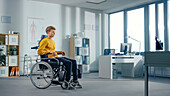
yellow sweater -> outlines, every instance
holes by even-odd
[[[55,51],[55,53],[56,53],[56,54],[55,58],[56,57],[58,57],[57,53],[60,54],[58,53],[62,53],[62,51],[56,51],[55,50],[55,44],[54,40],[48,38],[44,38],[40,43],[38,50],[38,54],[40,55],[44,55],[48,53],[50,53],[50,51]],[[50,58],[54,58],[54,55],[53,57],[52,54],[48,54],[49,59]]]

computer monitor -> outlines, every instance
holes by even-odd
[[[121,43],[120,52],[124,52],[124,54],[131,53],[131,49],[132,45],[131,43]]]

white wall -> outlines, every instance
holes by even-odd
[[[102,24],[101,22],[102,26],[102,29],[101,27],[102,33],[102,41],[103,39],[102,45],[102,49],[104,53],[104,49],[108,48],[109,45],[108,40],[108,35],[109,37],[108,30],[108,14],[107,14],[103,12],[102,15]]]
[[[21,19],[23,18],[23,9],[22,11],[23,7],[22,0],[0,0],[0,16],[11,16],[11,23],[1,23],[1,19],[0,22],[0,33],[6,33],[9,31],[7,30],[12,30],[19,31],[23,28],[19,27],[23,24]]]
[[[43,20],[44,29],[48,26],[52,25],[53,26],[56,28],[56,33],[54,38],[53,38],[56,44],[56,50],[61,50],[65,51],[67,47],[64,47],[63,45],[63,41],[65,41],[64,35],[66,34],[65,30],[62,29],[65,27],[62,27],[64,23],[61,22],[63,22],[62,20],[64,19],[62,15],[63,15],[62,6],[57,4],[43,3],[42,2],[28,1],[25,0],[23,3],[23,8],[24,10],[23,15],[23,21],[24,23],[23,28],[23,32],[21,32],[21,51],[20,49],[22,61],[23,59],[24,54],[32,55],[36,55],[37,54],[36,50],[31,50],[30,46],[35,46],[38,44],[34,43],[29,43],[28,40],[28,17],[42,18]],[[37,35],[38,33],[41,37],[42,34],[46,34],[45,29],[43,32],[38,32]],[[66,50],[66,54],[68,55],[68,53]],[[21,67],[21,73],[22,71],[22,66]],[[72,32],[68,32],[66,33],[70,33]],[[22,65],[22,63],[20,64]]]
[[[0,33],[6,33],[9,31],[7,30],[12,30],[20,32],[21,36],[21,48],[20,53],[21,57],[21,65],[20,70],[21,68],[21,75],[22,73],[22,66],[23,62],[22,62],[24,54],[33,55],[37,55],[36,51],[30,50],[31,46],[35,46],[37,44],[35,43],[29,43],[28,40],[28,17],[43,18],[44,22],[43,24],[45,28],[50,25],[56,27],[56,34],[54,38],[56,45],[56,50],[61,50],[66,52],[66,56],[69,56],[69,39],[65,37],[67,36],[65,35],[71,35],[72,33],[83,32],[84,30],[84,22],[85,18],[84,13],[85,11],[89,11],[94,13],[98,15],[102,12],[100,11],[94,10],[68,6],[57,4],[46,3],[34,1],[26,0],[0,0],[0,16],[11,16],[12,19],[11,24],[1,23],[0,24]],[[93,67],[92,71],[97,71],[98,69],[98,62],[94,62],[96,63],[92,65]],[[101,32],[95,31],[96,36],[99,36],[96,38],[101,38]],[[97,54],[95,58],[94,57],[95,61],[98,61],[98,57],[100,54],[100,52],[97,52]],[[39,32],[36,34],[46,34],[44,30],[43,32]],[[101,48],[100,44],[95,44],[97,48]],[[99,17],[95,18],[96,21],[99,22]],[[94,39],[96,43],[102,43],[96,40],[98,39]],[[98,51],[97,49],[95,52]],[[91,37],[89,38],[94,38],[92,37]],[[90,48],[93,49],[93,47]],[[93,52],[90,53],[93,54]]]

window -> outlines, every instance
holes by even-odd
[[[150,40],[150,51],[155,51],[156,50],[156,46],[155,43],[156,45],[155,40],[156,33],[155,26],[155,4],[151,4],[153,5],[149,5],[149,26]]]
[[[128,10],[127,17],[127,35],[131,37],[129,38],[128,39],[128,43],[132,43],[132,53],[133,51],[138,52],[140,52],[138,51],[143,52],[144,50],[144,8],[139,8],[141,9],[137,9],[129,11]]]
[[[123,43],[124,41],[124,37],[123,39],[124,35],[124,25],[123,12],[119,12],[117,13],[111,14],[110,17],[110,48],[113,49],[117,49],[115,50],[117,54],[117,52],[120,52],[120,43]]]
[[[159,34],[158,39],[162,41],[160,42],[163,42],[163,51],[165,49],[164,36],[164,12],[163,3],[159,3],[161,4],[158,4],[158,36]]]
[[[127,43],[132,43],[132,53],[133,51],[138,52],[144,52],[145,50],[145,45],[144,38],[145,40],[144,33],[144,7],[140,7],[140,8],[132,10],[127,11],[127,24],[125,28],[127,28],[128,29],[124,29],[124,14],[122,14],[126,11],[123,11],[116,13],[110,15],[110,48],[118,49],[117,50],[118,53],[120,50],[120,43],[122,43],[126,37],[124,39],[124,30],[127,30]],[[170,39],[169,40],[169,45],[165,45],[164,32],[164,10],[164,3],[156,2],[156,3],[148,5],[143,5],[145,6],[149,6],[149,26],[146,27],[149,27],[149,41],[146,41],[151,45],[147,46],[146,47],[146,48],[150,48],[149,51],[155,51],[156,49],[155,36],[157,36],[159,41],[161,41],[163,44],[163,51],[165,50],[165,46],[169,46],[169,52],[170,50]],[[168,9],[168,31],[168,38],[170,38],[170,5],[170,0],[167,1]],[[157,13],[157,14],[155,13],[156,11]]]

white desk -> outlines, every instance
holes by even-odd
[[[123,55],[119,56],[113,55],[107,55],[105,56],[100,56],[99,59],[99,77],[112,79],[112,69],[113,71],[112,65],[114,64],[118,65],[121,64],[121,70],[122,76],[131,77],[135,77],[135,75],[143,74],[141,73],[143,70],[143,66],[142,66],[144,62],[143,61],[143,57],[139,55],[132,56],[128,55],[130,56]],[[140,70],[141,70],[141,72],[136,72]]]
[[[170,52],[168,51],[157,51],[155,52],[145,52],[145,58],[144,56],[145,60],[145,96],[148,96],[148,66],[152,66],[165,67],[170,67]]]

